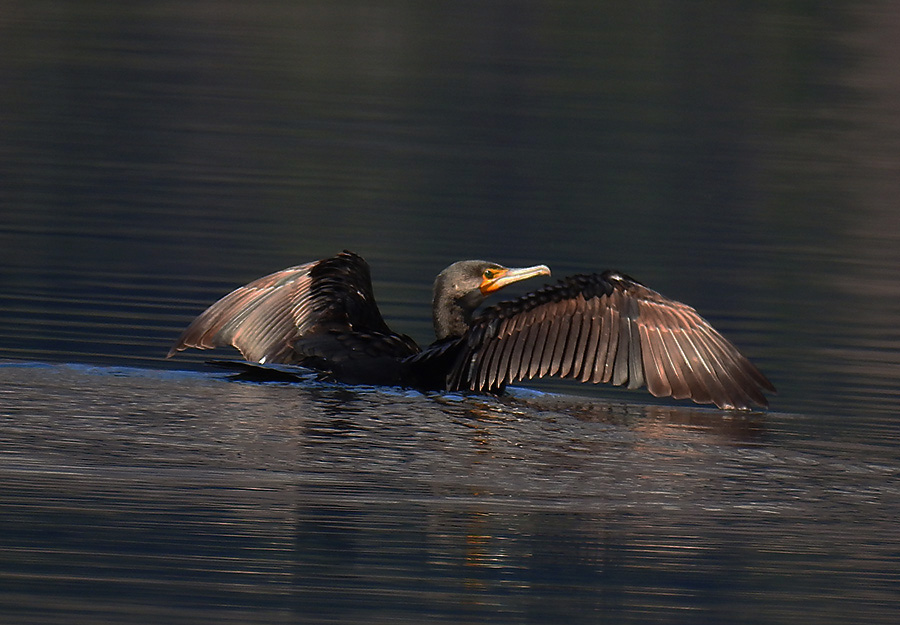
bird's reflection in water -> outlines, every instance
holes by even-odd
[[[719,442],[730,442],[734,444],[759,444],[766,440],[766,414],[761,412],[737,412],[693,407],[637,404],[561,395],[514,391],[514,396],[483,398],[469,397],[465,413],[470,420],[469,427],[479,427],[475,424],[507,423],[524,419],[535,419],[557,422],[572,419],[579,422],[596,424],[600,427],[617,427],[658,437],[670,436],[678,430],[709,434]]]
[[[480,611],[498,606],[513,616],[522,616],[523,597],[537,588],[578,588],[579,580],[635,579],[645,558],[695,569],[715,565],[709,552],[696,548],[696,536],[661,533],[654,523],[663,510],[666,523],[689,523],[701,509],[729,510],[733,503],[719,472],[723,459],[730,476],[743,480],[741,467],[755,458],[744,458],[744,446],[763,445],[766,434],[764,415],[592,399],[514,389],[504,397],[450,393],[423,393],[375,387],[356,387],[312,382],[294,385],[227,383],[242,414],[277,405],[276,412],[230,423],[243,434],[229,438],[259,465],[264,454],[279,455],[265,464],[285,469],[278,507],[293,516],[292,547],[299,610],[311,617],[341,614],[350,619],[358,617],[352,598],[379,596],[397,606],[406,605],[406,588],[413,584],[435,584],[426,595],[444,609]],[[588,611],[601,607],[594,598],[576,593],[576,600]]]

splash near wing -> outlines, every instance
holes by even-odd
[[[764,390],[774,391],[774,387],[758,369],[691,307],[665,297],[627,276],[609,271],[602,274],[576,275],[523,297],[487,308],[472,324],[448,378],[449,388],[491,391],[521,380],[550,376],[636,388],[646,386],[651,394],[714,404],[721,408],[748,409],[754,405],[767,406]]]

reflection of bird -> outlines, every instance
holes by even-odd
[[[350,251],[337,256],[285,269],[238,288],[212,305],[191,323],[167,356],[189,347],[204,349],[231,345],[251,363],[300,365],[323,372],[333,379],[354,384],[400,385],[416,388],[500,392],[507,384],[530,378],[553,376],[639,388],[646,385],[652,395],[686,398],[724,408],[748,409],[753,405],[767,406],[763,390],[775,391],[766,377],[692,308],[665,297],[623,274],[611,271],[571,276],[524,296],[475,312],[489,294],[520,280],[551,273],[545,265],[514,269],[483,261],[458,261],[441,272],[434,283],[433,318],[437,341],[421,350],[410,337],[392,332],[385,323],[375,302],[368,264]]]

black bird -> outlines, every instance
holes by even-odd
[[[651,394],[714,404],[723,409],[750,409],[753,405],[768,406],[763,390],[775,392],[772,383],[726,339],[689,306],[667,298],[625,275],[614,271],[570,276],[524,296],[476,311],[488,295],[519,280],[551,274],[545,265],[514,269],[482,260],[457,261],[439,273],[434,284],[433,313],[436,341],[423,350],[409,337],[393,332],[384,322],[375,301],[368,264],[359,255],[346,251],[334,257],[289,268],[258,279],[229,293],[197,317],[181,336],[167,357],[187,348],[206,349],[229,345],[238,349],[247,361],[261,365],[298,365],[323,372],[332,379],[353,384],[397,385],[427,390],[460,390],[500,393],[507,384],[536,377],[553,376],[638,388],[645,385]]]

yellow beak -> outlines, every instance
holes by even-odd
[[[510,284],[534,277],[551,274],[550,269],[545,265],[537,265],[535,266],[520,268],[502,268],[496,271],[492,278],[483,278],[480,288],[481,292],[485,295],[496,291]]]

